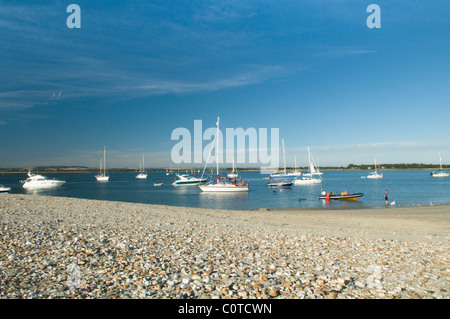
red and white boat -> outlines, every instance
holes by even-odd
[[[217,171],[216,178],[208,183],[204,185],[198,187],[204,192],[248,192],[249,188],[248,187],[248,182],[243,182],[241,179],[225,177],[220,177],[219,173],[218,154],[219,118],[218,116],[216,126],[217,124],[217,132],[215,137],[216,141],[216,165]]]
[[[241,180],[225,178],[218,175],[216,179],[206,184],[198,187],[204,192],[248,192],[249,188],[248,187],[248,183]]]

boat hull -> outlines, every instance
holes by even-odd
[[[431,175],[433,177],[448,177],[450,174],[448,173],[446,173],[441,171],[439,172],[432,172]]]
[[[0,193],[8,193],[9,192],[11,188],[5,187],[0,187]]]
[[[383,175],[369,175],[365,178],[370,179],[382,179],[383,177]]]
[[[288,173],[286,174],[282,173],[278,173],[269,175],[269,178],[274,179],[292,179],[301,176],[302,173],[300,172],[299,174],[293,173]]]
[[[96,180],[100,182],[105,182],[109,181],[109,176],[104,176],[99,175],[95,176]]]
[[[363,193],[352,193],[354,194],[342,195],[330,195],[327,199],[327,196],[325,195],[317,197],[322,200],[328,200],[326,199],[333,200],[355,200],[364,195]]]
[[[247,186],[227,185],[204,185],[198,187],[204,192],[248,192],[249,190]]]
[[[63,186],[65,183],[65,181],[51,180],[48,180],[44,181],[38,181],[26,182],[23,184],[23,188],[26,189],[42,189],[59,187]]]
[[[308,185],[321,184],[323,180],[315,178],[309,178],[311,179],[305,178],[307,179],[298,179],[294,180],[294,184],[297,185]]]
[[[272,183],[268,183],[268,187],[271,188],[291,188],[293,184],[293,182],[282,182],[280,183],[274,182]]]
[[[205,178],[204,180],[188,181],[176,181],[171,185],[176,186],[197,186],[206,182],[208,181]]]

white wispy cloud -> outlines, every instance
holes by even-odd
[[[257,14],[250,6],[243,1],[227,0],[222,1],[202,1],[198,3],[197,8],[195,15],[196,19],[210,22],[227,21],[238,19],[246,18],[247,19]]]
[[[143,84],[137,84],[134,88],[150,94],[186,93],[192,92],[213,91],[228,88],[245,86],[259,83],[283,76],[286,72],[282,66],[261,66],[250,71],[225,78],[215,80],[200,82],[185,82],[174,80],[142,80]]]
[[[370,54],[377,53],[377,51],[375,50],[360,49],[354,48],[343,48],[340,47],[336,48],[329,48],[319,49],[319,52],[316,53],[316,56],[321,57],[333,57],[335,58],[348,57],[360,55]]]

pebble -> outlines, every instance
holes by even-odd
[[[112,298],[202,298],[265,299],[269,298],[338,299],[373,298],[381,299],[416,298],[449,299],[449,271],[448,257],[449,244],[440,242],[416,242],[338,237],[289,232],[282,229],[245,226],[241,224],[190,218],[195,212],[190,211],[185,214],[175,214],[167,207],[75,199],[10,194],[0,202],[0,298]]]

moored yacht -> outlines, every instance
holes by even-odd
[[[2,186],[1,184],[0,187],[0,193],[7,193],[9,192],[11,188]]]
[[[106,145],[104,148],[103,171],[102,168],[102,162],[100,159],[100,163],[99,174],[95,176],[96,180],[100,182],[107,182],[109,181],[109,177],[106,173]]]
[[[310,147],[308,145],[308,157],[310,170],[308,173],[304,173],[302,177],[298,177],[294,180],[294,184],[297,185],[311,185],[318,184],[322,183],[322,177],[321,179],[322,172],[321,172],[315,167],[313,158],[310,151]],[[320,176],[317,178],[313,178],[314,174]]]
[[[291,188],[293,184],[293,181],[281,180],[277,180],[275,181],[271,181],[271,182],[267,184],[269,188]]]
[[[48,179],[47,177],[37,174],[33,174],[29,171],[27,175],[29,175],[27,179],[23,181],[21,181],[23,184],[23,188],[28,189],[37,189],[48,188],[59,187],[65,184],[65,181],[62,181],[54,179]]]
[[[228,175],[227,174],[228,178],[232,179],[240,177],[239,176],[236,169],[235,170],[234,162],[233,160],[233,164],[232,173],[231,171]]]
[[[269,178],[272,179],[293,179],[297,177],[302,175],[302,173],[296,169],[296,164],[295,165],[295,171],[291,172],[288,172],[286,168],[285,148],[284,145],[284,139],[282,139],[283,153],[284,171],[282,172],[278,172],[270,174]],[[296,158],[295,157],[295,162],[296,162]]]
[[[377,169],[377,163],[375,158],[375,171],[372,172],[368,174],[366,178],[369,179],[379,179],[383,178],[383,173],[380,171],[379,173]]]
[[[215,161],[216,159],[216,178],[205,185],[198,186],[204,192],[249,192],[248,182],[245,182],[240,179],[234,178],[227,178],[219,176],[219,162],[218,158],[219,144],[219,118],[218,116],[216,126],[217,124],[217,130],[215,138],[216,142],[215,154],[216,154]]]
[[[431,172],[431,176],[436,177],[448,177],[449,175],[450,174],[442,170],[442,160],[441,153],[439,153],[440,161],[440,170]]]
[[[205,178],[199,178],[185,174],[181,175],[177,174],[176,175],[178,178],[171,184],[174,186],[184,186],[199,185],[205,182],[207,182],[207,179]]]
[[[139,173],[136,177],[136,179],[147,179],[148,174],[145,171],[144,165],[145,165],[144,159],[144,155],[143,154],[142,163],[140,163],[140,168]],[[141,167],[142,164],[142,169]]]

